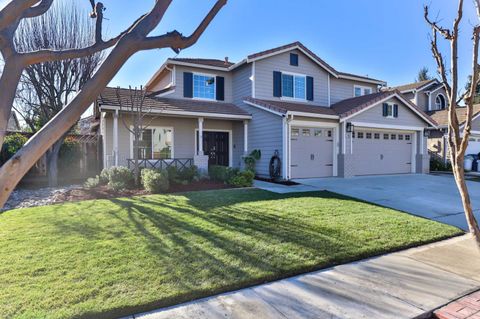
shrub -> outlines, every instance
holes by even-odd
[[[187,168],[178,169],[177,167],[171,166],[167,168],[168,176],[170,183],[185,184],[191,183],[195,180],[198,180],[200,176],[199,172],[197,167],[193,165]]]
[[[104,168],[101,172],[99,176],[99,181],[100,185],[106,185],[109,181],[109,170],[108,168]]]
[[[244,171],[238,172],[228,180],[228,183],[233,186],[238,187],[251,187],[253,184],[253,180],[255,176],[254,172],[250,170],[246,170]]]
[[[6,162],[9,159],[28,141],[27,137],[21,134],[17,133],[13,134],[10,134],[5,137],[2,149],[3,149],[3,157],[5,158],[2,160]]]
[[[451,171],[452,169],[451,164],[448,162],[445,164],[441,158],[434,157],[432,156],[430,160],[430,171]]]
[[[167,191],[169,188],[169,179],[167,171],[163,171],[148,169],[143,169],[141,172],[142,186],[143,184],[144,189],[151,193],[159,193]]]
[[[100,184],[100,177],[98,175],[95,177],[91,177],[86,180],[84,184],[84,188],[91,189],[98,187]]]
[[[254,149],[249,155],[244,157],[244,161],[246,169],[247,170],[255,171],[256,162],[261,159],[261,150],[257,149]]]
[[[224,166],[217,165],[213,165],[209,167],[209,176],[212,180],[220,182],[227,182],[240,171],[236,168],[232,168]]]
[[[106,180],[109,187],[110,188],[116,191],[127,188],[131,188],[134,183],[134,176],[133,172],[129,169],[125,167],[122,167],[111,167],[102,171],[99,179],[99,183],[103,183]]]

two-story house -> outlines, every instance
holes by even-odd
[[[214,164],[241,167],[243,156],[255,149],[261,150],[263,156],[257,163],[257,174],[269,177],[272,156],[277,155],[281,163],[281,177],[285,179],[336,176],[346,177],[379,174],[423,173],[429,169],[425,130],[436,126],[435,121],[397,90],[380,90],[387,82],[367,77],[341,72],[332,67],[299,42],[250,55],[236,64],[227,60],[173,58],[167,60],[145,86],[150,93],[145,103],[150,109],[151,125],[143,134],[144,145],[140,155],[146,166],[159,166],[176,160],[181,166],[191,162],[203,170]],[[120,109],[116,90],[108,87],[99,98],[97,103],[101,116],[101,133],[103,137],[105,166],[127,165],[133,156],[133,139],[125,125],[132,125],[128,111]],[[121,90],[119,95],[129,95],[128,90]]]
[[[429,130],[428,146],[428,150],[431,155],[440,159],[446,163],[448,160],[448,145],[447,141],[448,135],[448,103],[447,96],[444,85],[436,79],[423,81],[402,85],[394,88],[400,92],[420,109],[426,112],[437,124],[437,128]],[[473,128],[466,154],[480,154],[480,105],[474,105],[474,110],[472,122]],[[462,130],[466,119],[466,107],[458,107],[456,111],[460,125]]]

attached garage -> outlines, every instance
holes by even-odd
[[[334,128],[305,127],[291,127],[291,178],[330,177],[334,175]]]
[[[355,155],[352,165],[354,176],[389,174],[403,174],[412,173],[413,151],[413,132],[400,131],[378,130],[358,129],[353,134],[352,147]]]

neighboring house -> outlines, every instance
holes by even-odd
[[[210,164],[242,167],[242,157],[255,149],[261,150],[262,156],[256,165],[257,175],[270,176],[270,159],[277,153],[281,161],[281,174],[284,179],[337,176],[346,177],[379,174],[424,173],[430,169],[424,130],[437,125],[431,118],[397,90],[380,91],[386,85],[384,81],[337,71],[299,42],[250,55],[238,63],[232,63],[227,60],[171,58],[167,60],[146,85],[147,90],[151,93],[145,102],[153,117],[150,128],[144,132],[141,154],[145,166],[163,167],[172,163],[183,165],[190,162],[206,170]],[[98,99],[97,106],[101,116],[101,131],[104,141],[104,166],[127,165],[133,157],[133,138],[124,125],[132,125],[128,112],[120,110],[115,88],[107,88]],[[120,96],[128,98],[129,90],[120,90]]]
[[[448,106],[447,95],[444,86],[436,79],[424,81],[399,86],[394,88],[400,91],[405,97],[409,99],[429,115],[438,124],[436,129],[430,130],[428,142],[428,149],[431,155],[440,159],[445,163],[449,160],[447,139],[448,119]],[[480,105],[474,105],[473,119],[472,123],[473,127],[472,132],[467,149],[466,154],[476,154],[480,153]],[[458,107],[456,111],[460,126],[462,130],[466,119],[466,107]]]
[[[21,127],[17,116],[15,112],[12,112],[7,125],[7,131],[12,132],[17,132],[21,131]]]

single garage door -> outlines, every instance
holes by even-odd
[[[301,127],[292,127],[291,134],[291,172],[292,178],[333,177],[333,148],[334,144],[333,129]]]
[[[471,136],[468,144],[466,154],[479,154],[480,152],[480,136]]]
[[[354,161],[353,166],[355,175],[400,174],[411,173],[412,169],[412,133],[402,133],[398,131],[379,131],[357,130],[354,134],[353,145]]]

